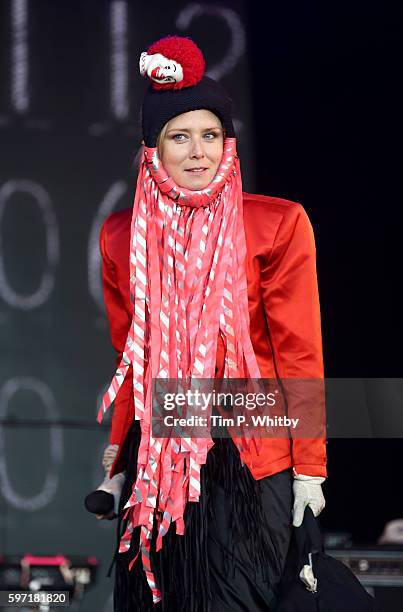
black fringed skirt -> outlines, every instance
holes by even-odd
[[[141,565],[141,553],[129,573],[128,566],[138,551],[140,528],[134,529],[130,551],[126,553],[115,553],[114,612],[266,612],[274,606],[277,587],[283,572],[291,535],[292,509],[292,475],[290,469],[256,481],[246,466],[242,466],[238,450],[230,438],[215,440],[215,444],[209,451],[206,464],[201,468],[201,494],[199,502],[188,502],[185,511],[185,535],[177,535],[174,523],[163,538],[161,550],[157,553],[155,547],[157,532],[155,528],[151,544],[151,563],[158,586],[163,596],[163,601],[153,606],[151,592]],[[127,476],[120,503],[120,517],[118,521],[118,543],[125,530],[122,510],[131,493],[136,472],[138,447],[140,438],[138,429],[133,427],[126,442]]]

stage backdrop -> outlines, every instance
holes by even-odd
[[[10,0],[0,4],[0,326],[1,348],[0,393],[0,553],[17,553],[96,555],[101,563],[98,582],[85,599],[82,611],[111,610],[111,580],[104,578],[115,547],[114,523],[99,521],[84,510],[83,498],[101,482],[101,455],[108,441],[109,418],[101,428],[95,420],[102,393],[114,374],[115,358],[110,342],[102,295],[98,238],[102,222],[112,211],[131,206],[133,197],[133,160],[140,142],[139,107],[146,85],[138,70],[139,55],[151,42],[169,33],[191,36],[205,52],[208,74],[219,80],[232,95],[246,190],[254,190],[254,168],[247,43],[244,22],[244,4],[241,0],[218,4],[190,2],[140,2],[93,0],[81,2]]]

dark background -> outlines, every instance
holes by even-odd
[[[343,1],[335,3],[287,2],[249,5],[249,35],[255,121],[259,118],[259,136],[254,143],[257,160],[256,191],[283,196],[301,202],[311,218],[316,238],[326,377],[401,378],[403,369],[401,277],[402,259],[400,227],[402,199],[401,65],[402,15],[397,3],[354,0],[350,2]],[[403,516],[399,471],[403,444],[401,438],[328,441],[329,479],[326,485],[327,508],[322,517],[323,527],[352,531],[356,540],[375,539],[386,520]],[[397,409],[403,411],[403,400],[400,393]]]
[[[100,457],[107,442],[108,424],[102,429],[94,422],[101,394],[113,374],[114,361],[102,300],[97,243],[100,225],[109,212],[132,205],[133,187],[132,161],[141,139],[137,115],[145,85],[138,73],[138,55],[154,40],[169,33],[191,35],[203,50],[210,70],[222,67],[221,81],[234,99],[245,190],[278,196],[301,202],[310,216],[316,236],[326,375],[341,378],[402,378],[400,273],[401,261],[399,213],[402,202],[401,169],[401,16],[397,5],[387,2],[342,1],[337,3],[285,2],[120,3],[127,8],[127,114],[119,117],[111,102],[111,63],[110,13],[113,3],[105,0],[59,3],[49,0],[27,2],[28,80],[29,103],[25,110],[18,109],[12,95],[13,29],[10,13],[13,6],[20,11],[24,2],[3,1],[0,5],[0,404],[1,417],[41,420],[43,427],[0,426],[0,553],[33,553],[97,554],[101,563],[99,586],[89,594],[83,609],[110,610],[110,583],[104,577],[114,546],[114,525],[97,521],[83,510],[82,499],[101,480]],[[402,439],[328,440],[329,479],[324,488],[328,506],[320,518],[325,529],[350,531],[357,542],[375,542],[387,520],[403,516],[400,487]],[[48,423],[61,419],[65,425],[50,428]]]

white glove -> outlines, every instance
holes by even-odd
[[[117,453],[119,449],[119,445],[109,445],[105,450],[103,455],[102,464],[106,473],[103,481],[96,491],[104,491],[114,496],[114,514],[118,515],[120,496],[125,480],[125,472],[121,472],[110,478],[109,475]],[[98,519],[109,518],[110,515],[106,516],[102,515],[96,515]]]
[[[294,495],[293,518],[293,527],[299,527],[302,523],[306,506],[309,506],[312,510],[315,517],[318,516],[325,506],[325,501],[322,490],[321,484],[325,481],[325,477],[315,477],[299,474],[294,476],[293,491]]]

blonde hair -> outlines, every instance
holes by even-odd
[[[157,139],[156,146],[158,151],[158,155],[161,156],[161,153],[160,148],[164,140],[168,125],[168,121],[163,127],[159,134]]]

